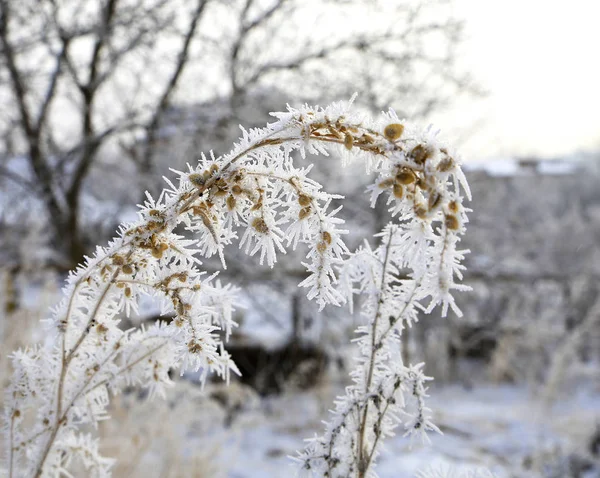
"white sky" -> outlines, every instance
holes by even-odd
[[[600,0],[456,0],[458,14],[466,20],[466,40],[463,59],[483,87],[489,92],[489,96],[475,104],[469,103],[452,112],[451,116],[458,120],[459,128],[471,130],[461,139],[464,156],[474,158],[511,154],[555,157],[579,150],[600,150]],[[442,128],[447,119],[436,121]]]

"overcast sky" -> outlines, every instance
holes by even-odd
[[[488,90],[489,96],[475,105],[467,103],[452,113],[462,128],[470,132],[461,139],[464,156],[475,158],[512,154],[523,155],[560,156],[579,150],[600,150],[600,0],[456,0],[458,13],[466,19],[466,40],[463,59],[483,87]],[[439,118],[442,128],[447,119]]]

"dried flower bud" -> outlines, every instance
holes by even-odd
[[[123,273],[128,274],[128,275],[133,273],[133,269],[131,265],[128,264],[124,264],[122,268]]]
[[[253,219],[252,223],[252,227],[258,232],[262,234],[266,234],[270,231],[264,219],[258,217]]]
[[[447,157],[440,161],[440,162],[437,167],[437,170],[441,172],[448,172],[456,165],[451,157]]]
[[[132,294],[132,291],[130,287],[126,287],[124,291],[124,295],[128,298],[130,298]]]
[[[323,241],[322,241],[317,244],[317,251],[322,254],[323,253],[324,253],[327,248],[327,243]]]
[[[460,206],[458,202],[456,201],[452,201],[448,203],[448,208],[451,212],[456,213],[459,211]]]
[[[351,150],[353,146],[353,141],[354,139],[352,135],[348,133],[345,136],[344,141],[344,145],[347,150]]]
[[[387,178],[379,183],[378,186],[379,188],[384,189],[391,187],[394,183],[394,179],[392,178]]]
[[[157,259],[159,259],[161,258],[163,254],[163,250],[159,247],[153,247],[152,250],[152,256]]]
[[[201,352],[203,350],[202,346],[199,342],[195,341],[190,341],[188,344],[188,350],[192,353],[196,354]]]
[[[302,220],[308,216],[308,214],[309,216],[311,211],[310,207],[304,207],[306,208],[302,208],[299,212],[299,219]]]
[[[228,208],[230,211],[236,208],[236,200],[234,196],[230,195],[231,196],[228,196],[226,201]]]
[[[331,244],[332,240],[332,237],[330,233],[326,231],[325,230],[322,234],[323,241],[327,243],[327,244]]]
[[[188,178],[191,183],[198,187],[200,187],[204,186],[205,182],[205,178],[203,174],[197,173],[193,173],[188,176]]]
[[[123,265],[125,262],[124,258],[122,256],[118,255],[114,255],[112,258],[112,263],[116,265]]]
[[[395,183],[393,187],[393,194],[397,199],[401,199],[402,198],[404,194],[404,190],[401,184]]]
[[[240,195],[242,192],[242,188],[238,185],[237,184],[232,187],[231,192],[235,195]]]
[[[413,148],[410,154],[410,156],[417,164],[421,164],[425,162],[431,155],[431,150],[421,144],[419,144]]]
[[[425,219],[427,215],[427,208],[423,205],[416,205],[415,210],[415,212],[416,216],[422,219]]]
[[[398,183],[405,185],[412,184],[415,180],[415,174],[409,169],[406,168],[396,174],[395,179]]]
[[[311,197],[305,194],[300,194],[298,197],[298,202],[301,206],[305,207],[310,205],[311,203]]]
[[[435,191],[430,194],[428,202],[428,206],[430,210],[431,210],[438,206],[441,200],[442,196],[437,192]]]
[[[384,135],[388,140],[393,141],[399,139],[402,135],[404,130],[404,126],[398,123],[394,123],[386,126],[384,130]]]
[[[456,216],[452,215],[446,215],[445,220],[445,224],[448,230],[456,230],[458,229],[460,225],[459,221]]]

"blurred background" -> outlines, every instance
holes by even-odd
[[[587,478],[600,477],[600,241],[600,67],[593,53],[600,42],[600,4],[592,1],[364,0],[0,0],[0,380],[4,386],[10,377],[9,351],[44,338],[39,322],[58,299],[64,276],[88,253],[111,238],[120,222],[133,219],[146,190],[158,195],[163,186],[162,176],[196,162],[202,152],[226,153],[238,136],[239,128],[265,125],[271,112],[306,102],[323,105],[358,94],[357,108],[371,115],[390,108],[414,122],[433,125],[460,150],[473,193],[472,213],[465,244],[470,250],[464,282],[474,289],[457,297],[464,317],[425,316],[405,335],[404,359],[412,363],[426,361],[426,372],[435,378],[430,404],[444,436],[434,436],[431,446],[412,446],[400,436],[390,440],[377,471],[381,477],[407,477],[428,464],[485,465],[501,477],[529,476]],[[220,277],[241,287],[238,330],[229,347],[244,376],[228,389],[217,382],[200,391],[191,377],[181,378],[166,402],[141,402],[145,392],[132,390],[115,400],[112,420],[101,430],[105,453],[118,458],[114,476],[209,477],[294,476],[287,457],[303,446],[302,439],[320,431],[334,396],[342,391],[352,364],[351,338],[360,318],[343,309],[317,310],[296,286],[303,278],[302,251],[282,257],[273,271],[231,248],[228,270]],[[351,250],[388,222],[385,206],[371,210],[363,190],[369,179],[360,167],[341,171],[335,158],[306,158],[316,164],[312,175],[330,192],[342,194]],[[158,307],[148,301],[138,316],[125,319],[124,327],[158,319]],[[208,271],[220,270],[219,264],[207,262]]]

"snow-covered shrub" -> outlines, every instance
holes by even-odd
[[[211,371],[225,378],[237,370],[224,345],[235,324],[232,318],[236,289],[202,273],[201,257],[219,256],[225,269],[226,246],[236,241],[246,252],[273,267],[279,254],[302,243],[308,251],[304,265],[308,276],[300,284],[322,309],[327,304],[342,305],[357,290],[368,295],[364,310],[368,323],[359,329],[360,360],[347,396],[337,404],[337,413],[323,438],[315,441],[301,457],[307,469],[328,476],[374,476],[372,464],[382,439],[402,421],[408,433],[422,435],[433,428],[424,403],[426,380],[419,365],[405,367],[399,356],[399,339],[402,328],[415,322],[417,309],[428,311],[440,303],[444,313],[455,306],[451,291],[466,288],[454,281],[460,277],[462,253],[457,247],[467,219],[462,195],[469,190],[455,155],[430,129],[422,131],[400,120],[392,110],[375,121],[351,112],[351,101],[322,108],[303,107],[274,115],[278,120],[262,129],[246,130],[231,152],[219,158],[203,156],[199,164],[185,172],[156,199],[149,196],[135,223],[122,225],[118,237],[87,260],[68,279],[62,300],[48,321],[47,343],[13,353],[14,376],[6,393],[5,422],[8,447],[6,469],[9,477],[64,476],[75,461],[87,468],[89,476],[109,476],[113,461],[98,454],[98,440],[81,429],[105,418],[110,395],[131,384],[146,386],[152,395],[162,395],[171,382],[168,373],[171,368],[198,371],[202,383]],[[331,149],[342,156],[343,163],[362,161],[367,174],[375,173],[376,179],[368,188],[373,203],[385,192],[389,209],[396,222],[381,233],[382,246],[372,251],[368,246],[351,255],[343,241],[342,221],[330,207],[332,199],[342,199],[326,192],[308,176],[310,168],[295,168],[292,153],[327,155]],[[135,310],[143,293],[160,297],[165,311],[176,315],[172,322],[126,331],[119,328],[119,315]],[[413,395],[416,405],[414,413],[406,406],[404,394]],[[182,228],[193,235],[193,240],[181,235]]]

